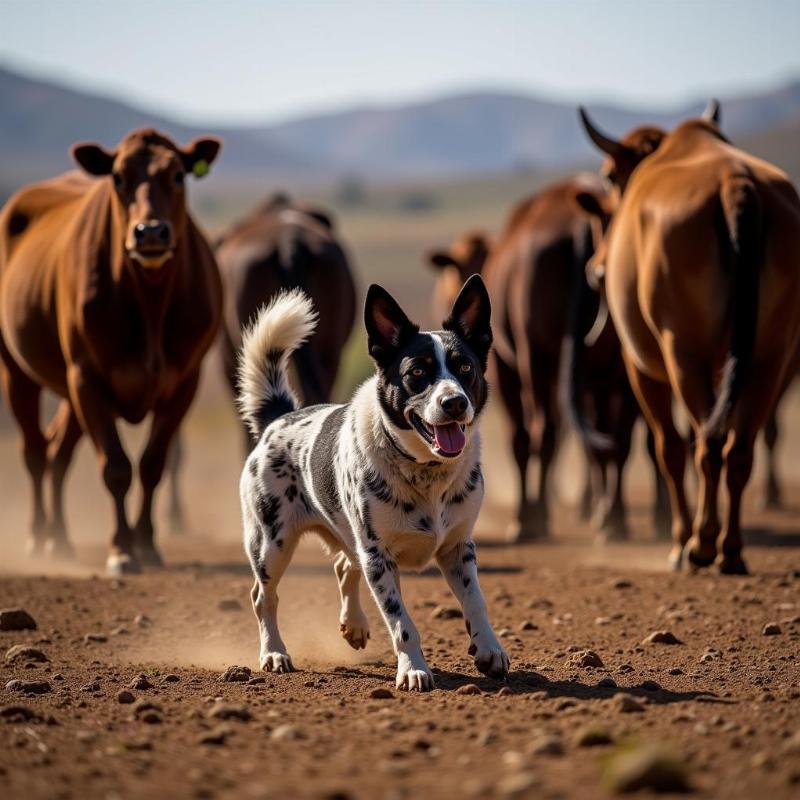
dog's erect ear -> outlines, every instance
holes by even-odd
[[[456,333],[461,336],[479,357],[485,370],[488,356],[492,342],[491,321],[491,306],[489,296],[484,282],[480,275],[475,274],[466,281],[454,303],[450,316],[443,323],[444,329]]]
[[[419,331],[419,327],[411,322],[391,295],[379,285],[373,283],[368,289],[365,306],[365,325],[367,333],[369,355],[381,366],[388,366],[394,359],[400,347]]]

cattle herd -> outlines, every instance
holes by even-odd
[[[628,536],[622,480],[634,425],[641,414],[647,423],[656,490],[654,520],[658,534],[672,537],[671,565],[704,568],[716,562],[722,573],[742,574],[741,496],[750,477],[756,436],[763,428],[771,452],[777,437],[774,410],[797,369],[800,328],[800,199],[783,172],[733,146],[724,135],[716,102],[701,116],[668,131],[642,126],[618,141],[601,132],[581,109],[583,128],[606,157],[600,173],[563,179],[515,205],[499,238],[471,230],[446,249],[427,256],[438,275],[433,308],[441,320],[469,276],[481,273],[491,296],[494,341],[490,380],[509,421],[509,447],[518,470],[519,501],[509,540],[526,541],[548,536],[548,484],[563,417],[573,425],[585,450],[587,466],[582,509],[605,539]],[[292,356],[298,387],[305,405],[329,400],[345,342],[356,317],[356,286],[329,213],[278,194],[210,243],[186,209],[187,179],[206,175],[222,143],[203,137],[182,148],[152,129],[128,134],[112,153],[95,144],[76,144],[71,153],[81,169],[25,188],[10,198],[0,216],[0,367],[5,397],[21,434],[23,460],[32,484],[31,555],[71,556],[63,508],[64,481],[77,442],[87,433],[93,444],[116,519],[106,567],[115,575],[162,563],[154,538],[152,499],[168,463],[179,469],[178,431],[196,393],[202,361],[217,339],[226,377],[235,395],[243,326],[281,289],[301,288],[320,312],[317,333]],[[137,472],[143,489],[139,512],[129,520],[124,503],[134,475],[117,430],[118,420],[139,424],[150,415],[152,423]],[[44,430],[39,419],[42,388],[57,394],[61,404]],[[693,461],[699,488],[693,519],[684,488],[687,457]],[[530,500],[526,478],[532,454],[540,460],[538,496]],[[765,501],[778,504],[780,489],[771,458]],[[717,497],[723,475],[728,497],[721,523]],[[180,504],[175,496],[172,514],[180,524]],[[246,451],[253,444],[243,429]]]

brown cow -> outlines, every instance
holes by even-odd
[[[800,273],[800,199],[784,172],[731,146],[714,122],[699,119],[686,122],[666,136],[655,153],[642,162],[633,173],[590,269],[603,273],[608,306],[622,341],[624,358],[634,391],[655,435],[660,464],[670,492],[674,542],[669,561],[679,568],[684,550],[693,566],[704,567],[716,561],[720,544],[719,568],[723,573],[744,574],[740,521],[742,494],[751,473],[755,438],[778,398],[800,337]],[[684,491],[685,445],[672,420],[673,396],[686,409],[693,427],[699,495],[693,527]],[[721,536],[717,505],[719,483],[723,464],[729,500]]]
[[[302,287],[320,313],[316,335],[295,353],[293,358],[304,404],[308,405],[330,401],[342,353],[354,325],[356,302],[355,285],[347,257],[334,232],[332,218],[326,212],[311,206],[292,202],[283,194],[270,198],[245,219],[231,228],[219,241],[216,252],[226,290],[221,341],[224,371],[233,393],[237,396],[237,355],[241,347],[241,328],[254,318],[260,307],[268,302],[280,289]],[[252,445],[249,435],[243,426],[247,453]]]
[[[517,205],[484,270],[493,301],[495,341],[494,359],[495,383],[512,426],[512,448],[518,471],[519,505],[511,536],[518,541],[547,535],[549,471],[557,443],[560,416],[559,397],[562,381],[562,344],[566,337],[585,336],[597,311],[597,301],[586,289],[585,266],[594,249],[590,223],[574,204],[576,191],[590,191],[604,197],[604,183],[595,175],[584,175],[556,183]],[[596,506],[595,524],[609,536],[626,534],[621,491],[623,469],[629,452],[632,427],[639,413],[626,379],[613,326],[606,326],[579,362],[585,381],[571,404],[590,405],[593,423],[615,442],[615,452],[609,453],[584,425],[583,436],[591,468]],[[532,451],[538,453],[540,464],[538,501],[528,500],[526,475]],[[608,473],[609,461],[615,468],[615,484],[611,484]]]
[[[9,200],[0,217],[0,369],[8,401],[22,435],[25,462],[33,483],[32,551],[47,547],[64,556],[71,553],[63,516],[63,483],[75,446],[85,431],[97,450],[102,477],[114,501],[116,524],[107,565],[112,573],[136,571],[140,563],[155,564],[162,562],[153,542],[152,503],[169,445],[195,394],[203,357],[213,341],[221,316],[221,283],[212,252],[186,209],[185,175],[203,175],[221,147],[218,139],[198,139],[183,150],[154,130],[144,129],[127,135],[113,153],[93,143],[74,146],[73,157],[89,176],[74,172],[21,190]],[[116,430],[117,418],[138,424],[151,412],[153,425],[138,469],[144,494],[134,529],[128,523],[124,500],[132,480],[132,469]],[[39,404],[42,387],[64,398],[45,436],[40,429]],[[48,519],[43,500],[43,481],[49,468],[52,482],[52,514]]]

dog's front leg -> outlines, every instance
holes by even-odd
[[[509,669],[509,657],[500,643],[489,621],[486,603],[478,581],[477,566],[474,543],[470,541],[462,541],[443,551],[436,552],[437,562],[451,589],[462,607],[467,631],[470,637],[469,654],[473,656],[475,665],[479,671],[493,678],[502,679],[507,676]]]
[[[359,554],[364,576],[389,630],[398,660],[396,687],[404,690],[428,691],[434,688],[433,676],[428,667],[422,652],[419,634],[406,609],[400,591],[399,578],[396,565],[389,555],[377,545],[372,545]]]

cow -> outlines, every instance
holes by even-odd
[[[640,163],[630,177],[600,246],[588,267],[596,282],[602,279],[610,313],[622,341],[623,357],[632,386],[655,437],[659,462],[671,497],[673,545],[668,560],[678,570],[686,557],[692,568],[705,568],[716,562],[722,574],[747,574],[742,554],[741,499],[752,469],[754,442],[786,383],[800,337],[800,272],[800,198],[785,173],[731,145],[713,117],[686,121],[666,135],[655,152]],[[673,399],[688,413],[695,443],[694,458],[699,483],[696,513],[692,523],[684,489],[686,446],[673,421]],[[724,522],[720,524],[717,503],[723,466],[728,499]],[[611,139],[605,153],[616,149]]]
[[[439,320],[446,318],[461,288],[468,278],[475,274],[482,274],[491,249],[492,243],[488,234],[479,230],[469,230],[457,238],[447,249],[430,251],[425,259],[430,266],[437,271],[437,276],[432,303],[432,319]]]
[[[561,414],[561,398],[565,384],[563,342],[588,334],[598,303],[586,289],[585,266],[593,251],[591,224],[573,202],[578,191],[590,191],[603,198],[606,194],[605,183],[598,175],[579,175],[550,185],[537,194],[520,202],[512,211],[507,224],[484,269],[494,311],[495,344],[493,365],[495,385],[512,427],[512,448],[518,476],[519,504],[510,532],[510,539],[520,542],[548,535],[548,488],[550,468],[556,450]],[[627,533],[622,495],[622,474],[629,452],[632,429],[639,413],[627,383],[613,326],[607,326],[581,357],[580,367],[585,377],[581,389],[571,397],[569,405],[591,405],[591,419],[616,445],[613,455],[592,438],[589,425],[580,430],[590,465],[590,481],[595,506],[594,523],[606,538],[624,537]],[[538,500],[528,500],[527,471],[532,451],[538,454],[540,463]],[[592,506],[585,491],[584,514]],[[611,483],[608,466],[614,466],[615,482]]]
[[[242,221],[233,225],[217,242],[216,253],[226,291],[220,340],[224,373],[234,397],[238,396],[238,353],[241,349],[243,328],[281,289],[300,288],[310,297],[320,315],[315,336],[292,356],[304,406],[330,401],[343,350],[353,328],[356,310],[356,288],[348,258],[335,233],[333,219],[329,213],[311,205],[294,202],[283,193],[270,197]],[[249,454],[253,442],[244,425],[245,454]]]
[[[86,432],[95,446],[103,481],[112,497],[116,523],[106,567],[113,574],[136,572],[141,566],[162,564],[154,539],[152,503],[164,466],[168,447],[196,393],[202,360],[215,338],[222,312],[222,286],[213,253],[186,208],[187,175],[204,176],[221,148],[219,139],[201,137],[182,149],[154,129],[141,129],[128,134],[112,152],[93,142],[74,145],[71,153],[82,170],[26,187],[11,197],[0,215],[0,373],[8,403],[21,432],[25,464],[34,488],[30,552],[72,555],[63,513],[63,484],[76,444]],[[136,522],[130,526],[124,504],[132,479],[132,468],[117,431],[117,419],[139,424],[149,414],[153,420],[138,470],[143,494]],[[62,400],[45,434],[39,427],[41,389],[51,390]],[[46,512],[42,486],[49,470],[52,489],[51,515]]]

